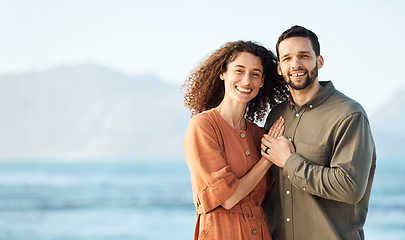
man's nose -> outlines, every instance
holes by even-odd
[[[302,67],[302,63],[300,59],[298,58],[294,58],[293,61],[292,68],[294,69],[298,69]]]

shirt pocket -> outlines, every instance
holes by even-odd
[[[329,152],[327,147],[323,145],[304,143],[305,142],[294,141],[295,149],[296,147],[296,152],[306,159],[307,160],[315,163],[319,165],[325,166],[329,165],[330,160],[329,159]]]

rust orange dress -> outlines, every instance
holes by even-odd
[[[265,130],[248,121],[246,131],[236,130],[223,119],[218,110],[214,108],[194,116],[190,121],[184,141],[185,158],[189,167],[193,192],[193,199],[197,214],[197,221],[194,236],[194,240],[209,239],[219,240],[224,239],[272,239],[262,208],[270,182],[268,175],[263,178],[249,195],[244,198],[231,209],[227,210],[220,205],[232,196],[238,188],[239,180],[261,159],[260,148],[261,139]]]

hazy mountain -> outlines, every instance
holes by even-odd
[[[81,65],[60,67],[42,72],[32,72],[20,75],[0,76],[0,160],[135,160],[146,160],[183,159],[183,148],[182,143],[189,119],[189,112],[183,105],[183,94],[179,86],[168,84],[152,76],[141,76],[133,77],[124,75],[109,69],[93,65]],[[405,90],[393,96],[392,101],[371,116],[370,119],[379,158],[393,157],[398,158],[402,157],[400,152],[405,143],[405,128],[403,123],[404,115],[401,105],[405,100]]]
[[[0,160],[18,159],[29,160],[97,160],[101,159],[118,160],[147,159],[170,159],[183,157],[183,151],[182,142],[189,119],[189,113],[183,105],[183,97],[179,86],[171,85],[163,82],[152,76],[130,77],[99,66],[88,65],[61,67],[42,72],[34,72],[18,75],[0,76]]]
[[[387,104],[382,107],[374,114],[370,116],[370,120],[375,140],[377,147],[377,155],[381,158],[390,158],[405,159],[403,154],[402,149],[405,145],[405,111],[404,113],[405,108],[401,105],[405,102],[405,89],[402,89],[392,96],[391,100]]]

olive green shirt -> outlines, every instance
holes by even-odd
[[[301,106],[295,106],[291,98],[276,106],[268,116],[265,126],[266,130],[282,115],[285,120],[285,131],[284,136],[291,140],[296,150],[286,161],[284,168],[280,168],[274,165],[271,168],[275,181],[267,199],[265,210],[274,240],[310,239],[314,240],[349,239],[364,239],[363,227],[365,223],[370,195],[376,164],[375,146],[367,116],[363,108],[356,102],[335,89],[332,82],[319,82],[323,87],[312,100]]]

